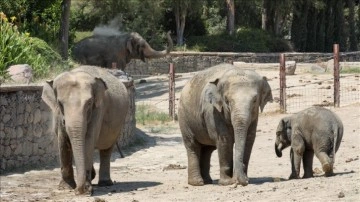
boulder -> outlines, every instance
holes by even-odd
[[[286,75],[293,75],[295,74],[296,66],[296,62],[294,61],[286,61],[285,67],[285,71]]]
[[[10,78],[14,81],[18,83],[25,83],[29,84],[31,81],[33,76],[31,67],[27,64],[20,64],[16,65],[13,65],[8,68],[7,71],[10,76]]]

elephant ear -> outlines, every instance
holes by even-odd
[[[290,120],[290,118],[289,117],[285,117],[281,119],[278,125],[276,132],[277,135],[282,135],[284,137],[289,138],[291,137],[287,137],[292,134],[287,134],[287,130],[291,127]]]
[[[261,112],[262,112],[264,108],[267,103],[268,102],[272,102],[273,100],[273,98],[271,88],[268,82],[267,83],[267,78],[265,77],[263,77],[262,82],[262,88],[260,104],[260,108]]]
[[[97,77],[95,78],[96,82],[94,86],[93,93],[94,91],[94,101],[95,107],[99,107],[102,104],[104,96],[105,96],[105,92],[108,88],[106,83],[105,83],[103,79]]]
[[[127,49],[131,55],[136,57],[137,55],[144,63],[145,61],[144,47],[145,49],[146,47],[146,41],[137,33],[134,32],[130,34],[130,38],[127,41],[126,45]]]
[[[53,88],[53,80],[48,80],[50,81],[46,81],[46,82],[43,86],[42,97],[43,101],[48,105],[53,112],[55,112],[57,107],[57,104],[55,92]]]
[[[215,79],[215,80],[210,82],[205,86],[204,93],[204,101],[207,103],[209,103],[214,107],[220,112],[221,112],[223,107],[223,103],[221,95],[219,91],[218,85],[219,79]]]

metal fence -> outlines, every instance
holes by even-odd
[[[270,103],[265,107],[265,111],[280,111],[286,113],[294,113],[314,105],[326,107],[339,107],[360,102],[360,90],[359,74],[355,73],[339,74],[339,71],[334,71],[339,77],[334,79],[334,73],[314,74],[311,79],[304,79],[299,75],[291,76],[285,75],[285,70],[281,63],[276,65],[276,69],[280,70],[278,77],[274,77],[270,83],[274,99],[274,103]],[[152,75],[135,75],[135,77],[146,77],[143,84],[140,78],[136,84],[137,92],[136,101],[137,105],[146,105],[151,106],[156,110],[169,113],[169,116],[175,119],[177,113],[177,109],[179,97],[177,97],[183,86],[195,73],[176,74],[174,64],[169,64],[169,75],[158,75],[155,79],[147,76],[154,76]],[[318,58],[314,64],[334,58],[334,56],[330,57]],[[315,61],[303,61],[307,64]],[[285,76],[289,79],[282,80]],[[334,66],[338,65],[335,60]],[[269,66],[265,69],[269,70]],[[285,56],[280,56],[280,58]]]

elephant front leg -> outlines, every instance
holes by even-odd
[[[303,178],[309,178],[313,177],[313,163],[314,151],[310,150],[306,150],[304,153],[303,158],[303,162],[304,174]]]
[[[59,189],[75,189],[76,185],[74,178],[74,173],[72,165],[72,160],[73,162],[72,155],[72,151],[71,144],[69,138],[66,133],[66,132],[60,130],[59,128],[58,137],[58,145],[59,149],[60,165],[62,178],[60,181],[59,185]]]
[[[259,122],[256,120],[254,121],[253,121],[248,130],[248,134],[246,138],[246,140],[244,152],[244,161],[243,159],[244,167],[244,172],[247,176],[248,172],[248,168],[251,154],[252,150],[256,135],[257,122]]]
[[[289,175],[289,179],[299,179],[300,172],[301,156],[300,156],[295,152],[294,151],[292,147],[290,151],[290,156],[291,162],[292,172],[290,176]]]
[[[100,162],[99,177],[98,186],[109,186],[113,185],[113,182],[110,177],[110,161],[111,155],[113,148],[113,146],[109,148],[104,150],[100,150]]]
[[[219,184],[222,185],[230,185],[235,183],[235,179],[233,179],[233,144],[229,142],[219,140],[218,145],[217,144],[219,158],[220,170],[220,177]]]

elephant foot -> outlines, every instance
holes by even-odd
[[[322,167],[324,172],[325,172],[325,176],[327,177],[332,176],[334,175],[332,167],[329,163],[324,163]]]
[[[98,185],[98,186],[102,187],[107,186],[112,186],[113,185],[113,181],[111,179],[109,180],[99,180]]]
[[[289,176],[289,180],[292,179],[300,179],[300,178],[298,174],[293,174],[293,173]]]
[[[312,178],[313,176],[313,174],[304,174],[303,178],[305,179],[308,178]]]
[[[203,182],[205,183],[203,184],[212,184],[213,182],[213,180],[209,177],[205,178],[204,178]]]
[[[194,186],[203,186],[205,184],[203,179],[201,178],[188,178],[188,184]]]
[[[231,178],[226,178],[224,179],[220,179],[219,181],[219,185],[225,186],[234,184],[235,182],[235,180]]]
[[[93,193],[93,191],[92,186],[90,182],[86,182],[85,185],[80,187],[76,187],[75,192],[76,195],[87,195],[91,196]]]
[[[64,190],[67,189],[71,190],[76,188],[76,184],[74,180],[66,180],[62,179],[59,184],[58,187],[60,190]]]
[[[242,177],[238,177],[236,180],[236,184],[239,184],[243,186],[247,186],[249,184],[249,180],[247,176],[246,175]]]

